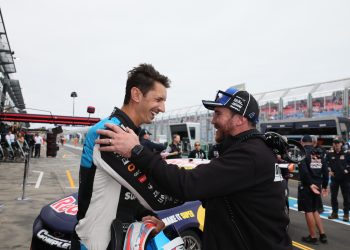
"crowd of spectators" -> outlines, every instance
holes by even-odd
[[[5,159],[14,160],[15,157],[24,158],[23,153],[25,151],[31,152],[31,157],[40,157],[40,153],[41,147],[40,149],[41,144],[45,143],[45,137],[42,137],[39,133],[35,133],[29,132],[22,128],[15,126],[9,126],[1,123],[0,128],[0,159],[5,160]]]

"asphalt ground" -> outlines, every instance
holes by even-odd
[[[0,249],[6,250],[11,249],[29,249],[32,235],[32,226],[35,219],[43,206],[55,200],[77,191],[79,166],[81,149],[61,145],[56,158],[45,158],[46,152],[44,146],[41,152],[42,158],[31,158],[28,174],[27,184],[25,189],[24,200],[22,185],[23,181],[24,163],[6,163],[0,162]],[[291,198],[291,205],[290,216],[291,222],[289,230],[291,237],[293,241],[294,249],[335,249],[342,250],[349,249],[350,243],[350,224],[342,222],[341,220],[333,221],[326,219],[322,219],[328,238],[328,244],[323,244],[319,242],[315,245],[306,244],[301,241],[301,237],[308,235],[304,214],[294,210],[295,199]],[[297,197],[297,182],[291,179],[289,184],[291,197]],[[329,212],[330,197],[324,198],[325,212]],[[339,201],[342,208],[342,198],[340,194]]]

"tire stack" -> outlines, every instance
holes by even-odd
[[[47,157],[51,156],[52,157],[56,157],[58,149],[57,140],[57,134],[55,133],[47,133],[47,150],[46,155]]]

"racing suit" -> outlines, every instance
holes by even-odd
[[[310,145],[307,145],[304,147],[306,152],[306,156],[305,160],[301,162],[299,170],[300,176],[300,182],[298,188],[298,211],[313,212],[317,211],[322,212],[323,210],[323,206],[321,196],[318,194],[313,193],[310,187],[313,184],[318,186],[320,190],[323,189],[327,189],[328,181],[328,170],[326,162],[324,156],[323,152],[319,148],[315,148]]]
[[[255,136],[259,132],[256,130],[250,130],[233,137],[227,137],[223,143],[219,158],[213,158],[209,164],[202,164],[191,170],[179,169],[177,165],[167,164],[160,156],[156,155],[145,148],[138,156],[134,155],[130,158],[133,163],[163,188],[176,197],[186,200],[201,200],[205,201],[206,212],[203,239],[203,247],[208,250],[239,249],[292,249],[291,240],[287,232],[289,222],[284,197],[283,179],[278,168],[275,155],[260,136]]]
[[[78,222],[75,228],[75,232],[81,244],[89,250],[106,250],[111,239],[111,225],[115,218],[116,218],[124,224],[124,229],[131,223],[147,215],[155,215],[149,210],[161,210],[181,204],[180,201],[161,193],[157,186],[152,184],[141,171],[135,172],[133,164],[127,159],[113,153],[99,151],[99,146],[95,144],[95,140],[98,138],[97,129],[104,129],[104,123],[113,123],[122,127],[128,127],[138,133],[139,130],[125,113],[116,107],[111,116],[94,125],[88,132],[85,142],[81,159],[79,177],[78,210],[77,218]],[[126,178],[133,186],[128,185],[121,176],[126,173],[130,174]],[[152,202],[148,203],[141,197],[151,197]],[[134,197],[128,190],[129,188],[135,195]],[[72,242],[72,248],[77,246]],[[116,169],[123,171],[116,172]],[[143,207],[139,202],[143,203]]]
[[[350,172],[350,156],[349,152],[340,151],[339,153],[334,151],[330,151],[327,155],[327,160],[329,169],[333,172],[333,176],[331,176],[331,182],[330,186],[331,192],[331,199],[332,209],[333,213],[338,214],[338,203],[337,196],[338,198],[339,186],[343,196],[343,201],[344,208],[343,206],[344,215],[349,215],[350,203],[350,188],[349,184]]]

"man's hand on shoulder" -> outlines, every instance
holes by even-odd
[[[139,137],[135,134],[133,130],[127,128],[124,130],[120,127],[114,124],[106,123],[105,126],[111,130],[97,130],[97,133],[104,136],[108,138],[100,139],[95,140],[96,144],[102,144],[108,146],[100,147],[100,151],[111,152],[115,152],[125,157],[130,158],[131,154],[131,151],[135,146],[140,144]]]

